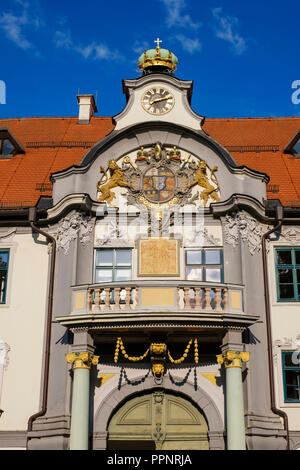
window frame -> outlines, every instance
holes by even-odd
[[[96,284],[107,282],[125,282],[123,281],[119,281],[115,280],[115,271],[118,269],[122,270],[122,269],[126,270],[130,269],[131,273],[131,277],[130,281],[132,280],[133,272],[133,249],[129,247],[129,248],[124,247],[120,248],[116,248],[109,247],[105,248],[95,248],[94,253],[94,264],[93,283]],[[97,253],[101,251],[109,251],[107,250],[113,251],[113,264],[108,266],[105,266],[97,265]],[[117,251],[126,251],[130,251],[131,257],[131,261],[130,265],[122,266],[118,266],[116,263],[116,255]],[[112,281],[97,281],[96,278],[96,274],[99,269],[103,270],[112,271]]]
[[[299,158],[300,156],[300,152],[299,154],[295,148],[294,148],[298,143],[300,139],[300,129],[299,129],[289,142],[284,149],[284,153],[291,154],[294,156],[292,157]]]
[[[284,402],[287,403],[300,403],[300,364],[293,366],[285,366],[285,359],[286,355],[291,355],[296,351],[286,350],[282,350],[281,353],[282,370],[283,388]],[[298,399],[294,399],[290,398],[287,397],[287,388],[288,386],[286,382],[286,372],[288,372],[289,371],[293,371],[297,373],[297,379],[298,385],[292,386],[294,385],[289,385],[289,387],[293,387],[298,388]],[[300,351],[298,351],[299,355],[299,360],[300,358]]]
[[[277,246],[274,251],[275,255],[275,272],[276,280],[277,302],[300,302],[300,288],[298,289],[297,273],[297,269],[300,269],[300,264],[296,264],[296,252],[299,251],[300,253],[300,247],[287,247]],[[280,292],[279,285],[280,287],[279,276],[279,269],[291,269],[293,274],[293,281],[294,297],[286,298],[280,298]],[[277,255],[278,251],[291,251],[292,264],[279,264]]]
[[[2,294],[0,290],[0,305],[7,305],[8,281],[9,274],[10,254],[10,249],[4,249],[0,248],[0,257],[2,253],[8,255],[7,263],[7,267],[6,268],[2,268],[0,265],[0,271],[5,271],[6,273],[5,283],[4,290],[3,300],[1,300],[1,298]]]
[[[2,127],[1,129],[0,127],[0,159],[9,159],[19,154],[25,154],[25,151],[22,145],[17,141],[6,127]],[[12,151],[8,154],[4,154],[2,153],[4,148],[4,142],[5,140],[9,140],[9,141],[13,147]]]
[[[223,251],[223,247],[204,247],[198,248],[192,247],[194,248],[186,248],[184,253],[185,265],[185,280],[189,280],[188,279],[187,269],[191,267],[198,268],[202,268],[202,280],[199,280],[199,282],[206,282],[220,284],[224,283],[224,268]],[[220,264],[209,264],[205,263],[205,251],[220,251]],[[220,269],[220,281],[206,281],[206,268],[211,268]],[[187,255],[189,251],[197,251],[197,252],[201,251],[201,264],[187,264]],[[190,282],[194,282],[191,279]]]

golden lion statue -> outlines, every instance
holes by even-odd
[[[217,166],[213,167],[211,171],[210,178],[217,186],[215,187],[210,184],[209,179],[207,175],[207,166],[206,161],[200,160],[194,174],[194,178],[192,182],[188,185],[187,190],[196,185],[202,186],[204,189],[200,194],[200,199],[203,199],[204,207],[205,207],[210,196],[214,201],[219,202],[220,200],[219,195],[216,193],[219,189],[219,185],[217,180],[214,174],[214,172],[218,170]]]
[[[107,202],[109,205],[115,197],[115,193],[110,190],[119,186],[131,188],[131,185],[126,181],[123,170],[117,164],[116,160],[110,160],[108,163],[108,167],[110,171],[111,175],[110,179],[107,178],[106,173],[103,167],[101,165],[100,170],[106,178],[105,182],[102,182],[103,177],[97,184],[97,188],[101,193],[98,198],[98,202]]]

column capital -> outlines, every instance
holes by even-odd
[[[87,351],[83,351],[85,352],[77,352],[66,354],[66,359],[67,363],[71,363],[73,366],[73,370],[78,369],[86,369],[90,370],[92,364],[93,365],[97,365],[99,360],[99,356],[94,355]]]
[[[228,350],[230,351],[227,351],[223,354],[217,355],[217,362],[220,364],[225,364],[225,368],[242,368],[242,362],[248,362],[250,357],[250,353],[248,352],[239,352]]]

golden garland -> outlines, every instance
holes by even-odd
[[[148,348],[144,354],[138,357],[132,356],[128,356],[124,347],[122,339],[119,337],[117,340],[115,352],[114,357],[114,362],[117,363],[118,361],[119,353],[119,349],[121,349],[121,351],[124,357],[129,360],[135,362],[143,360],[148,354],[150,348]]]
[[[142,360],[148,355],[150,348],[148,348],[144,354],[138,357],[134,356],[128,356],[125,349],[122,339],[120,336],[117,340],[115,352],[114,357],[114,363],[118,363],[119,353],[120,348],[124,357],[130,361],[137,362]],[[170,362],[176,364],[180,364],[185,360],[188,355],[191,345],[192,345],[193,339],[191,339],[187,345],[183,354],[181,358],[175,360],[172,357],[168,349],[168,355]],[[197,339],[194,339],[194,358],[195,364],[198,364],[199,360],[198,345]]]
[[[187,356],[191,345],[193,340],[191,339],[188,344],[181,358],[179,359],[174,360],[171,355],[168,349],[168,354],[169,360],[173,363],[177,364],[181,363],[185,360]]]
[[[194,341],[194,359],[196,364],[198,364],[199,360],[198,349],[198,342],[196,338]]]

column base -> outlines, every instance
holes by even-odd
[[[34,422],[32,431],[28,433],[28,450],[68,450],[69,446],[70,426],[70,416],[61,415],[63,416],[39,417]]]
[[[286,432],[283,428],[283,424],[279,416],[273,415],[268,416],[251,414],[245,414],[246,434],[247,450],[286,450],[287,444],[286,437]]]

